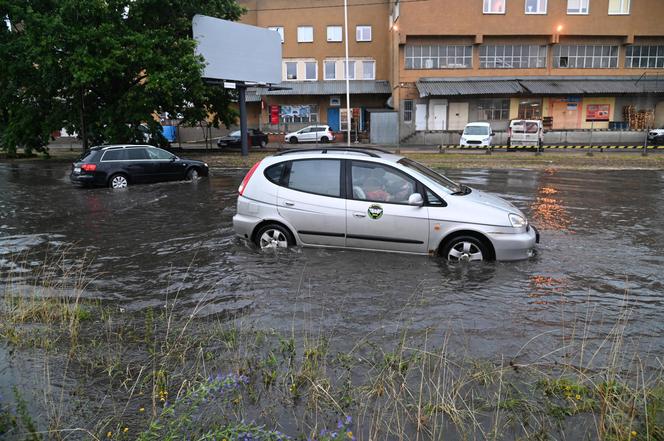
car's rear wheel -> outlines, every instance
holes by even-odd
[[[280,224],[273,223],[265,225],[255,234],[255,242],[257,246],[264,250],[267,249],[288,248],[290,246],[294,245],[295,242],[289,230]]]
[[[320,141],[322,142],[320,143],[327,143],[329,142],[329,138],[325,136],[323,136]]]
[[[194,181],[199,179],[200,178],[200,174],[197,168],[191,168],[187,171],[186,176],[186,180],[190,181]]]
[[[265,148],[267,145],[267,141],[265,140],[261,140],[260,142],[260,146],[261,148]]]
[[[489,259],[489,251],[487,248],[481,241],[474,237],[470,236],[460,236],[449,240],[441,250],[441,255],[449,261],[458,262],[483,261]]]
[[[294,136],[290,138],[289,141],[292,144],[297,144],[298,142],[298,138]]]
[[[109,180],[109,187],[115,189],[119,189],[128,187],[129,183],[127,178],[125,175],[121,174],[114,174]]]

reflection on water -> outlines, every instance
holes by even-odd
[[[592,309],[594,321],[588,335],[604,336],[622,313],[626,294],[635,317],[627,332],[629,337],[649,347],[653,353],[664,354],[664,304],[662,297],[664,254],[663,216],[664,182],[658,171],[592,172],[500,170],[450,171],[451,178],[507,198],[526,213],[543,234],[537,258],[521,262],[456,265],[431,257],[321,249],[295,249],[277,253],[261,253],[233,235],[231,220],[235,210],[236,190],[244,172],[213,170],[212,178],[196,183],[173,183],[131,187],[125,191],[75,189],[67,183],[67,165],[49,164],[0,165],[0,282],[10,279],[28,286],[48,253],[67,246],[67,265],[80,264],[86,254],[90,281],[85,295],[131,310],[163,306],[166,298],[176,292],[180,302],[177,312],[185,316],[197,310],[206,318],[241,314],[258,327],[342,336],[341,343],[350,345],[369,334],[391,345],[401,329],[408,328],[414,333],[450,334],[450,345],[464,348],[471,356],[486,357],[515,354],[528,342],[528,355],[546,352],[557,345],[570,323]],[[533,335],[544,335],[531,342]]]

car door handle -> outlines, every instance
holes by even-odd
[[[357,218],[362,218],[366,217],[366,214],[362,213],[354,213],[353,216]]]
[[[292,202],[285,201],[284,204],[284,205],[288,206],[292,206],[296,205]]]

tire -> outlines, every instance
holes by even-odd
[[[108,184],[109,188],[117,189],[126,188],[128,187],[129,183],[129,181],[126,175],[119,173],[112,175],[109,179]]]
[[[200,174],[198,169],[194,167],[193,167],[189,169],[188,168],[186,175],[186,180],[189,181],[195,181],[199,179],[200,178]]]
[[[276,223],[271,223],[263,226],[259,229],[255,235],[255,244],[262,250],[270,249],[287,248],[293,246],[295,242],[291,233],[288,229],[281,225]]]
[[[320,142],[324,144],[329,142],[330,141],[328,137],[324,136],[322,137],[321,138]]]
[[[476,238],[471,236],[458,236],[446,242],[441,250],[440,255],[448,261],[457,262],[483,261],[490,260],[490,252],[486,245]]]
[[[261,140],[260,142],[260,146],[261,148],[265,148],[267,145],[267,141],[265,140]]]
[[[294,136],[289,139],[289,143],[293,144],[297,144],[298,142],[298,138]]]

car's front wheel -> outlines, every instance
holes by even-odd
[[[108,185],[111,188],[115,189],[119,189],[128,187],[129,183],[127,178],[125,175],[121,174],[116,174],[110,177]]]
[[[261,148],[265,148],[267,145],[267,141],[263,139],[263,140],[260,141],[260,146]]]
[[[186,180],[189,181],[195,181],[199,179],[200,178],[200,174],[197,168],[191,168],[187,171],[186,176]]]
[[[257,246],[264,250],[267,249],[288,248],[290,246],[294,245],[295,242],[290,231],[282,225],[274,223],[275,224],[268,224],[260,228],[260,229],[255,236],[255,242]]]
[[[297,144],[298,142],[298,138],[294,136],[290,138],[289,141],[292,144]]]
[[[449,261],[458,262],[480,261],[489,260],[489,251],[485,245],[479,240],[471,236],[459,236],[448,241],[443,247],[440,254]]]

